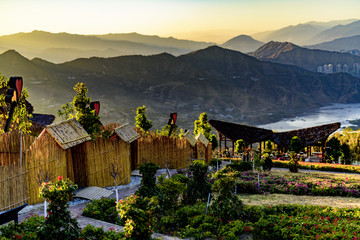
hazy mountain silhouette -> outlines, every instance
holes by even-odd
[[[239,51],[245,53],[254,51],[265,43],[258,41],[247,35],[240,35],[238,36],[233,38],[222,44],[221,47],[233,50]]]
[[[312,44],[317,44],[325,42],[328,42],[336,39],[355,36],[360,34],[360,20],[344,25],[338,25],[331,28],[323,31],[319,33],[311,39]]]
[[[136,33],[111,33],[113,34],[99,35],[93,35],[106,40],[116,40],[127,41],[149,45],[156,46],[174,48],[181,49],[185,51],[189,51],[204,48],[215,44],[216,43],[202,42],[195,41],[178,39],[171,37],[165,38],[154,35],[150,36],[151,35],[144,35]]]
[[[298,45],[307,45],[314,44],[315,39],[316,35],[318,38],[323,37],[323,41],[329,41],[335,38],[326,39],[326,31],[338,25],[343,24],[348,25],[357,20],[353,19],[349,19],[347,20],[340,20],[325,22],[317,22],[313,21],[302,24],[288,26],[277,30],[258,33],[251,36],[263,42],[277,41],[284,42],[291,42]],[[324,32],[324,35],[320,34]]]
[[[166,53],[149,56],[123,56],[111,58],[102,58],[96,57],[79,59],[61,64],[55,64],[39,59],[28,60],[14,51],[9,51],[0,55],[0,72],[6,76],[19,75],[24,77],[24,82],[30,93],[30,101],[34,107],[36,112],[55,113],[63,103],[70,102],[75,93],[72,88],[76,82],[85,82],[88,86],[90,98],[101,101],[101,114],[105,123],[112,122],[133,122],[136,108],[145,104],[148,108],[148,114],[158,128],[166,123],[169,112],[178,112],[179,120],[179,126],[186,128],[192,127],[194,119],[198,117],[200,113],[205,111],[213,118],[246,123],[253,125],[272,121],[332,102],[353,102],[360,101],[360,95],[357,91],[357,87],[360,80],[347,74],[335,74],[325,75],[311,72],[297,67],[263,61],[235,51],[213,46],[176,57]],[[3,64],[10,61],[14,64]]]
[[[333,41],[326,42],[314,45],[306,46],[307,48],[314,49],[318,49],[332,51],[344,51],[349,50],[360,49],[360,35],[356,35],[358,36],[347,37],[333,40]]]
[[[341,64],[341,68],[345,64],[352,67],[353,63],[360,63],[360,57],[352,55],[348,53],[343,53],[326,51],[322,50],[313,50],[301,47],[288,42],[270,42],[258,48],[255,52],[248,54],[264,61],[269,61],[278,63],[294,65],[312,71],[316,72],[318,66],[321,66],[331,64],[334,66],[334,71],[337,64]]]
[[[29,33],[20,33],[4,36],[0,36],[0,45],[2,49],[15,49],[23,55],[29,58],[39,57],[53,62],[60,63],[82,57],[89,57],[93,56],[106,57],[112,57],[122,55],[130,55],[139,54],[146,55],[157,54],[163,52],[168,52],[177,55],[183,54],[193,50],[205,47],[211,45],[206,43],[173,39],[173,38],[164,39],[154,36],[132,35],[122,35],[124,40],[121,39],[121,34],[104,35],[100,36],[83,35],[64,33],[53,33],[41,31],[34,31]],[[134,38],[134,42],[129,40]],[[157,43],[152,45],[152,43]]]

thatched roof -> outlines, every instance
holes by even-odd
[[[190,131],[186,131],[184,135],[185,139],[187,139],[188,143],[189,142],[192,147],[194,147],[196,145],[197,141],[195,138],[195,137]]]
[[[239,124],[232,123],[216,120],[211,119],[210,121],[209,119],[209,124],[218,132],[219,132],[230,140],[235,141],[239,139],[243,139],[247,144],[250,144],[271,139],[273,132],[270,130],[255,127]]]
[[[270,140],[279,146],[289,148],[291,139],[295,136],[299,137],[302,140],[304,147],[316,144],[320,141],[325,141],[328,137],[331,134],[341,127],[339,122],[335,123],[306,128],[291,131],[283,132],[274,132],[270,130],[238,124],[220,121],[218,120],[210,120],[209,122],[212,127],[216,129],[216,131],[222,134],[229,139],[233,141],[240,139],[242,139],[248,144]]]
[[[118,136],[124,141],[130,143],[136,140],[141,137],[140,134],[139,134],[135,131],[133,127],[132,127],[127,123],[124,124],[114,129],[114,131],[117,135]]]
[[[209,140],[200,132],[195,138],[196,140],[202,142],[207,148],[208,143],[209,145]]]
[[[41,136],[45,131],[49,133],[60,146],[65,150],[69,148],[73,147],[87,141],[91,140],[90,136],[85,130],[80,123],[73,118],[74,119],[71,119],[60,122],[47,126],[40,135],[39,139]]]
[[[300,138],[302,142],[305,147],[308,146],[316,144],[320,141],[321,142],[326,140],[330,134],[331,134],[340,128],[341,124],[339,122],[335,123],[323,125],[307,128],[300,129],[291,131],[274,133],[273,136],[272,141],[276,144],[283,147],[288,148],[290,147],[290,142],[293,137],[296,136]]]

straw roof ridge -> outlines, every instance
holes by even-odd
[[[294,130],[290,131],[282,132],[274,132],[271,130],[249,126],[240,124],[232,123],[217,120],[209,119],[209,124],[219,132],[225,136],[233,141],[240,139],[242,139],[248,144],[269,140],[273,141],[277,145],[289,148],[291,139],[295,136],[299,137],[302,141],[305,146],[309,146],[325,140],[329,137],[328,136],[340,128],[341,124],[339,122]]]
[[[247,144],[250,144],[262,141],[266,141],[272,137],[273,131],[266,129],[249,126],[241,124],[231,123],[212,119],[208,121],[210,125],[225,136],[233,141],[235,141],[239,139],[243,139]]]
[[[299,137],[303,143],[304,146],[308,146],[316,144],[319,142],[325,141],[328,137],[330,135],[338,129],[340,128],[341,124],[338,122],[335,123],[327,124],[306,128],[298,129],[290,131],[282,132],[275,132],[273,135],[273,142],[278,145],[286,147],[289,147],[291,139],[295,136]]]

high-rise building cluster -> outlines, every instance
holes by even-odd
[[[348,73],[355,76],[360,77],[360,63],[355,63],[351,66],[350,66],[347,64],[342,64],[344,65],[338,64],[334,65],[332,64],[325,64],[322,66],[318,66],[317,68],[317,72],[327,74],[344,72],[342,73]]]

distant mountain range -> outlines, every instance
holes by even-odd
[[[353,77],[348,74],[331,74],[327,75],[311,72],[297,67],[259,60],[239,52],[214,46],[176,57],[166,53],[149,56],[125,56],[110,58],[83,58],[61,64],[54,64],[37,58],[30,61],[15,51],[8,51],[0,55],[0,72],[7,77],[19,75],[24,77],[24,85],[28,88],[30,95],[29,101],[34,105],[35,112],[48,113],[55,113],[65,103],[71,101],[75,93],[72,89],[76,82],[85,82],[88,87],[90,98],[101,101],[101,115],[104,123],[115,122],[134,122],[135,111],[138,106],[146,105],[148,109],[148,117],[154,121],[155,127],[159,128],[166,123],[170,112],[178,111],[178,126],[185,128],[192,128],[194,119],[198,118],[200,112],[207,112],[211,118],[244,123],[253,125],[275,121],[325,104],[335,102],[344,103],[360,101],[360,94],[358,90],[360,79]]]
[[[278,30],[270,31],[254,34],[251,36],[255,39],[265,42],[275,41],[284,42],[291,42],[298,45],[313,45],[318,43],[331,41],[338,38],[360,35],[360,21],[353,19],[348,20],[332,21],[324,23],[318,22],[309,22],[304,24],[300,24],[293,26],[289,26]]]
[[[0,49],[4,50],[15,49],[23,55],[30,59],[38,57],[57,63],[73,60],[77,58],[97,56],[98,57],[111,57],[125,55],[133,55],[138,54],[145,55],[158,54],[163,52],[167,52],[174,55],[179,55],[215,44],[213,43],[200,42],[185,40],[180,40],[172,38],[161,38],[157,36],[151,36],[141,35],[136,33],[124,34],[90,35],[81,35],[65,33],[52,33],[41,31],[34,31],[29,33],[20,33],[4,36],[0,36]]]
[[[112,57],[128,55],[151,55],[166,52],[172,55],[177,56],[193,51],[215,45],[213,42],[202,42],[178,39],[171,37],[166,38],[157,36],[143,35],[136,33],[117,33],[101,35],[83,35],[64,33],[53,33],[42,31],[35,31],[27,33],[20,33],[4,36],[0,36],[0,52],[4,52],[11,49],[14,49],[27,58],[41,58],[54,63],[61,63],[79,58],[100,57]],[[245,53],[252,52],[265,43],[270,41],[291,42],[298,45],[317,49],[338,51],[347,50],[360,49],[358,39],[353,36],[360,35],[360,21],[355,19],[325,22],[310,22],[287,27],[273,31],[263,32],[249,36],[241,34],[218,46]]]
[[[339,63],[341,66],[341,71],[343,71],[343,66],[348,65],[350,74],[353,69],[353,65],[357,63],[360,64],[360,56],[355,56],[348,53],[333,52],[321,50],[315,50],[304,48],[288,42],[270,42],[258,48],[255,52],[248,54],[264,61],[269,61],[278,63],[294,65],[314,72],[318,71],[318,66],[332,64],[334,73],[336,71],[336,67]]]
[[[307,48],[314,49],[318,49],[332,51],[347,51],[356,49],[355,50],[355,51],[360,49],[360,35],[356,35],[356,36],[341,38],[331,41],[318,44],[314,45],[306,46]]]
[[[264,44],[263,42],[258,41],[247,35],[240,35],[236,37],[229,40],[221,45],[221,47],[246,53],[254,51]]]

